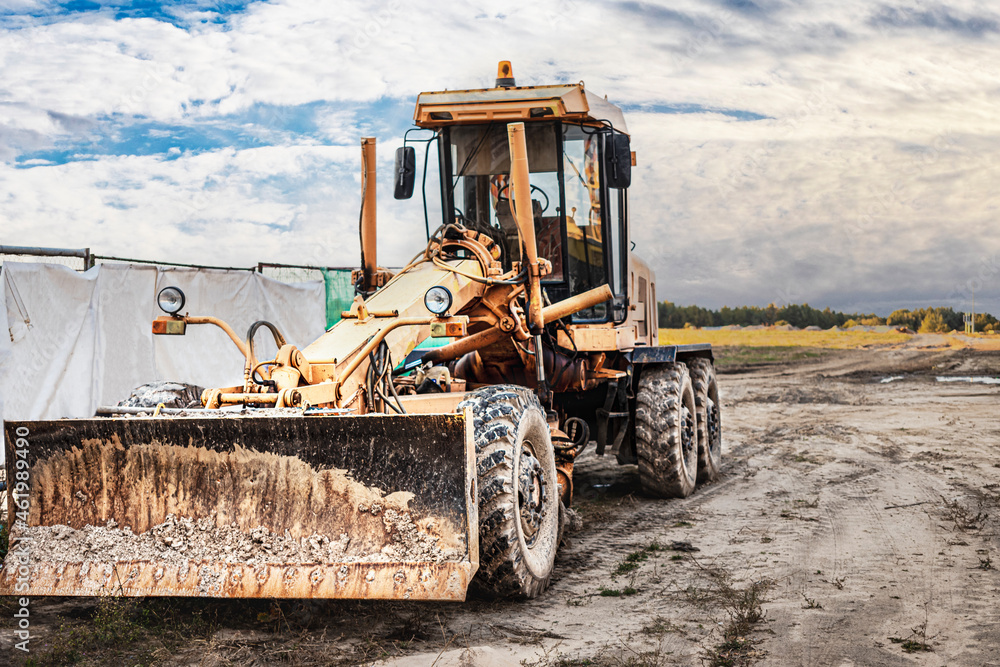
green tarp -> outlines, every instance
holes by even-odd
[[[351,270],[332,270],[322,269],[326,293],[326,312],[327,328],[331,327],[341,319],[341,312],[350,310],[355,294],[354,287],[351,283]]]

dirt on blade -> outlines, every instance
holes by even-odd
[[[93,567],[104,567],[113,562],[152,562],[164,566],[180,566],[180,576],[204,563],[226,563],[246,565],[418,561],[439,563],[460,559],[459,552],[441,539],[442,518],[413,515],[409,507],[411,493],[389,494],[357,482],[338,469],[316,470],[298,458],[236,448],[228,453],[199,448],[151,444],[124,448],[117,442],[88,441],[37,464],[32,505],[62,523],[15,529],[12,540],[29,543],[30,562],[35,568],[82,563],[81,578]],[[90,488],[93,481],[100,481],[98,493]],[[163,487],[172,490],[168,495],[155,492]],[[85,473],[100,470],[99,478]]]

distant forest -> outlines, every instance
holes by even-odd
[[[732,308],[725,306],[718,311],[696,306],[679,306],[670,302],[659,302],[658,307],[658,320],[660,328],[676,328],[739,325],[743,326],[764,325],[790,325],[801,328],[816,326],[821,328],[889,325],[903,327],[922,332],[943,332],[964,329],[963,314],[950,308],[899,309],[884,318],[874,314],[844,313],[827,308],[819,310],[806,304],[778,306],[770,303],[767,307],[745,306]],[[976,331],[1000,331],[1000,321],[988,313],[976,313]]]

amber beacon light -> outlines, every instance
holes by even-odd
[[[498,72],[495,87],[500,88],[509,88],[516,87],[515,80],[513,74],[511,62],[506,60],[498,62]]]

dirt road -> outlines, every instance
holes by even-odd
[[[936,381],[937,376],[996,376],[1000,371],[1000,353],[903,349],[836,352],[795,364],[731,369],[720,378],[724,407],[724,477],[684,500],[654,501],[636,492],[636,471],[590,455],[577,462],[577,509],[584,523],[563,548],[549,592],[527,603],[410,604],[342,603],[259,605],[226,602],[204,611],[205,626],[188,625],[191,606],[177,616],[188,637],[142,629],[133,642],[118,649],[114,659],[200,665],[328,664],[443,665],[910,665],[1000,665],[1000,384]],[[54,602],[39,620],[39,632],[55,631],[60,616],[82,615],[76,602]],[[9,631],[4,630],[0,651],[10,656]]]

